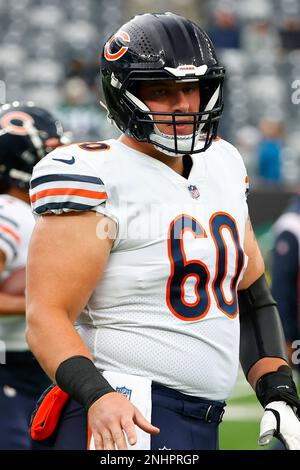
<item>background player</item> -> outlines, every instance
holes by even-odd
[[[45,110],[30,103],[16,103],[3,105],[0,109],[0,268],[1,280],[4,286],[0,290],[0,338],[6,348],[6,363],[0,366],[0,449],[13,450],[31,448],[28,431],[29,419],[38,397],[50,381],[30,352],[25,341],[25,273],[23,269],[26,264],[28,244],[34,225],[34,219],[30,210],[28,188],[33,166],[50,151],[62,144],[63,131],[60,122]]]
[[[250,223],[245,200],[246,174],[240,155],[231,145],[215,137],[222,110],[222,92],[224,69],[219,66],[210,40],[199,27],[186,19],[173,14],[151,15],[137,16],[110,37],[104,48],[102,68],[103,86],[109,115],[124,133],[118,141],[79,145],[53,153],[35,168],[31,194],[34,212],[39,215],[53,212],[56,216],[41,218],[33,235],[29,261],[28,342],[44,368],[73,399],[68,403],[57,435],[56,448],[85,448],[87,432],[70,435],[70,427],[83,431],[86,426],[85,412],[76,401],[89,410],[89,420],[98,449],[126,448],[123,430],[131,445],[136,442],[135,424],[152,435],[151,448],[210,449],[218,447],[218,425],[222,416],[224,403],[234,384],[239,359],[238,284],[241,321],[241,361],[248,379],[266,410],[263,417],[260,442],[265,445],[275,432],[292,448],[299,448],[300,424],[290,405],[300,406],[286,360],[283,337],[276,307],[263,276],[264,266]],[[95,236],[99,219],[94,213],[95,209],[102,214],[101,221],[113,220],[114,240]],[[137,232],[149,224],[152,209],[158,211],[154,216],[162,216],[157,233],[137,237]],[[138,408],[160,428],[160,434],[125,397],[115,393],[111,386],[126,391]],[[78,330],[90,351],[71,325],[80,313]],[[42,249],[48,254],[41,260],[37,259],[36,252]],[[133,400],[139,389],[147,400]],[[107,381],[97,370],[106,371]],[[275,418],[280,415],[279,429]],[[80,214],[64,214],[76,210]],[[166,202],[161,214],[158,210]]]
[[[294,195],[287,209],[279,218],[274,226],[274,234],[275,238],[272,261],[272,293],[278,304],[286,339],[288,344],[289,358],[291,364],[299,372],[299,364],[297,360],[293,361],[293,354],[295,350],[299,346],[298,342],[292,347],[294,341],[298,341],[300,336],[299,297],[300,293],[299,282],[300,256],[300,193]]]

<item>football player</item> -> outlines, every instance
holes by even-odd
[[[293,197],[284,213],[278,219],[273,226],[274,244],[272,252],[272,265],[271,269],[272,279],[272,293],[278,305],[287,344],[289,362],[294,371],[300,373],[299,346],[299,336],[300,330],[299,311],[300,287],[299,283],[300,263],[300,191]],[[283,449],[282,443],[277,442],[273,449]]]
[[[33,421],[32,434],[37,439],[48,438],[56,449],[84,449],[91,434],[96,449],[206,449],[218,449],[218,426],[222,418],[225,402],[235,383],[239,360],[264,409],[260,438],[261,445],[269,442],[273,434],[285,441],[288,448],[300,448],[300,425],[297,415],[300,405],[287,361],[283,335],[277,309],[264,276],[264,264],[249,219],[245,195],[248,178],[241,156],[231,144],[217,137],[218,122],[222,114],[224,69],[218,62],[213,45],[205,32],[190,20],[172,13],[137,15],[108,38],[102,53],[102,82],[109,119],[123,132],[118,140],[73,145],[53,152],[35,167],[31,183],[31,200],[34,213],[40,216],[32,238],[28,264],[28,343],[44,368],[57,384],[47,394]],[[46,404],[53,406],[53,415],[60,424],[53,435],[53,421],[43,419],[51,413]]]
[[[298,342],[294,343],[292,342],[299,340],[300,327],[299,314],[299,306],[300,292],[299,288],[300,262],[300,191],[293,196],[287,209],[279,218],[274,225],[273,230],[275,241],[272,256],[272,292],[275,299],[277,301],[285,335],[288,345],[289,357],[290,363],[294,365],[296,370],[300,371],[298,355],[293,346],[299,347]],[[295,353],[295,357],[293,359],[293,353]]]
[[[1,106],[0,111],[0,264],[1,282],[7,280],[17,272],[21,273],[26,264],[28,244],[34,225],[34,221],[29,202],[29,183],[33,167],[48,152],[61,145],[63,134],[61,124],[51,114],[29,102],[23,103],[15,102]],[[16,283],[18,278],[19,287],[10,285],[10,294],[0,287],[0,336],[1,344],[5,345],[5,364],[0,366],[0,449],[13,450],[30,449],[31,445],[28,431],[30,415],[40,394],[50,381],[32,355],[25,340],[25,276],[23,272],[24,279],[13,277]]]

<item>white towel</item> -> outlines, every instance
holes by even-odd
[[[113,388],[119,393],[123,393],[142,414],[151,423],[152,405],[152,400],[151,389],[152,381],[151,379],[133,375],[109,371],[104,371],[103,375]],[[135,426],[137,437],[137,443],[131,447],[126,439],[127,446],[129,450],[150,450],[151,446],[151,435],[147,433],[137,426]],[[89,448],[91,450],[95,450],[94,440],[92,436]]]

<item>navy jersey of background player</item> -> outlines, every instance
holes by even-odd
[[[300,329],[300,314],[299,310],[300,288],[299,282],[300,270],[300,192],[292,200],[287,210],[280,217],[274,225],[275,242],[273,251],[272,278],[272,287],[274,298],[278,303],[286,338],[290,347],[295,340],[299,339]],[[300,373],[300,367],[294,359],[293,364]],[[290,348],[290,353],[296,352],[294,348]]]

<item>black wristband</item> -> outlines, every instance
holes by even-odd
[[[279,367],[277,371],[272,372],[265,374],[257,381],[256,388],[256,394],[258,399],[264,408],[269,403],[273,401],[284,401],[293,407],[297,407],[297,414],[300,410],[300,402],[295,384],[292,378],[292,373],[290,367],[284,365]]]
[[[72,356],[60,364],[56,371],[55,377],[57,385],[72,398],[84,406],[87,411],[95,401],[104,395],[111,392],[115,392],[108,382],[97,369],[91,360],[84,356]]]

